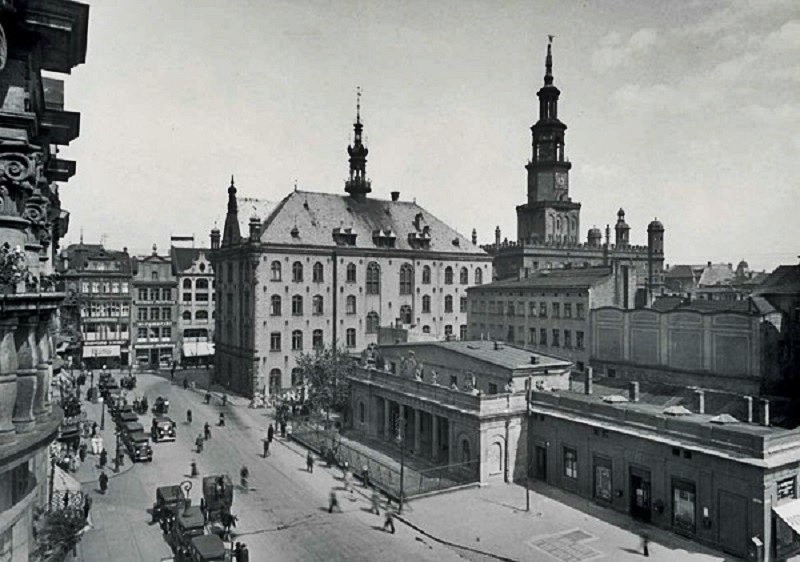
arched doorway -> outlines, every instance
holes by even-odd
[[[488,471],[490,475],[498,475],[503,473],[503,463],[504,459],[503,454],[503,445],[501,441],[497,440],[490,445],[488,452],[487,465]]]

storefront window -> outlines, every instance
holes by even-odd
[[[680,529],[693,533],[695,530],[695,513],[696,503],[695,484],[690,482],[681,480],[673,480],[673,526]]]

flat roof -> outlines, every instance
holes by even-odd
[[[505,343],[488,340],[461,340],[459,341],[425,342],[409,342],[385,345],[381,345],[379,349],[408,348],[412,350],[427,347],[435,347],[477,359],[501,367],[513,370],[517,369],[546,368],[562,369],[571,367],[572,363],[568,361]],[[530,362],[532,357],[537,357],[537,363]]]

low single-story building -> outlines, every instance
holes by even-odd
[[[448,465],[463,472],[469,472],[474,480],[485,482],[494,479],[510,480],[524,475],[524,460],[526,456],[526,389],[528,385],[544,390],[568,387],[571,363],[527,350],[491,341],[462,341],[402,343],[371,348],[365,352],[364,360],[351,379],[352,427],[370,437],[394,442],[402,435],[408,450],[436,465]]]

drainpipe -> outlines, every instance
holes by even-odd
[[[510,432],[510,394],[506,394],[507,405],[506,409],[505,432],[504,463],[504,482],[508,484],[509,482],[509,454]]]
[[[333,286],[332,291],[332,313],[333,317],[332,330],[332,344],[335,348],[337,344],[337,326],[338,322],[337,311],[338,284],[337,267],[337,254],[334,250],[332,253],[332,261],[333,265],[332,270],[332,282]]]

